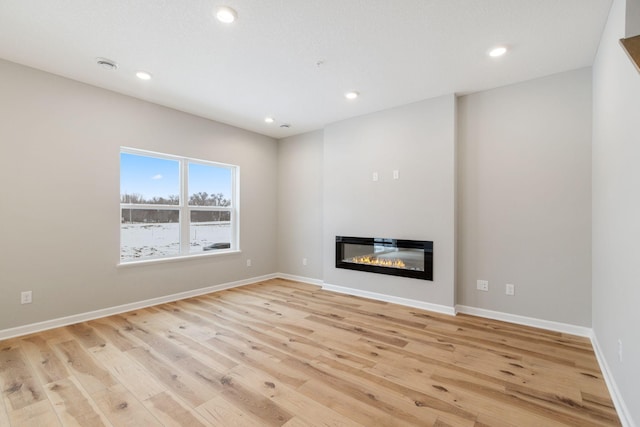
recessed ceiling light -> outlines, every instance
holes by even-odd
[[[215,14],[216,18],[221,22],[226,23],[231,23],[235,21],[237,17],[237,12],[233,9],[227,6],[221,6],[216,9]]]
[[[507,48],[503,46],[500,46],[493,48],[488,52],[489,56],[494,57],[494,58],[502,56],[507,52]]]
[[[359,94],[359,93],[355,91],[351,91],[344,94],[345,97],[350,100],[354,100],[354,99],[358,98]]]
[[[264,120],[265,122],[270,124],[273,123],[274,123],[275,119],[272,117],[266,117]]]
[[[150,80],[151,78],[151,74],[147,72],[143,71],[138,71],[136,74],[137,77],[142,80]]]
[[[97,59],[96,57],[97,65],[106,70],[115,70],[119,67],[118,66],[116,62],[109,59],[105,58],[98,57]]]

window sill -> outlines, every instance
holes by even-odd
[[[162,258],[123,262],[116,264],[117,268],[125,268],[150,265],[163,263],[178,262],[214,257],[243,253],[241,250],[227,250],[225,251],[218,251],[214,253],[193,254]]]

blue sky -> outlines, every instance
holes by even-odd
[[[193,163],[189,163],[189,194],[201,192],[206,192],[212,194],[222,193],[227,199],[231,199],[231,169]]]
[[[120,194],[142,194],[145,199],[156,197],[162,197],[166,198],[171,195],[178,195],[180,183],[179,178],[179,161],[125,153],[121,153],[120,158]],[[223,193],[227,199],[231,199],[231,173],[230,169],[201,164],[191,163],[189,167],[189,194],[200,192],[206,192],[210,194]]]

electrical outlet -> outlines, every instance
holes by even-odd
[[[486,280],[477,280],[477,290],[486,291],[490,290],[489,289],[489,282]]]
[[[621,339],[618,339],[618,356],[619,362],[622,362],[623,360],[623,348]]]
[[[303,258],[302,261],[303,266],[306,266],[307,264],[307,258]]]
[[[506,291],[505,289],[506,295],[512,296],[515,295],[515,285],[513,284],[506,284]]]
[[[246,261],[246,265],[247,267],[251,267],[252,266],[252,262],[251,259],[247,259]]]
[[[376,182],[380,179],[379,178],[378,172],[373,172],[372,175],[372,179],[375,183]]]
[[[32,303],[32,291],[25,291],[21,292],[21,304],[28,304]]]

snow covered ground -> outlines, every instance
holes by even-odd
[[[121,224],[121,261],[129,261],[152,257],[159,257],[180,255],[180,232],[178,223],[154,223],[152,224]],[[191,224],[189,235],[190,253],[197,253],[202,252],[204,247],[214,243],[231,242],[231,227],[229,222],[202,222]]]

